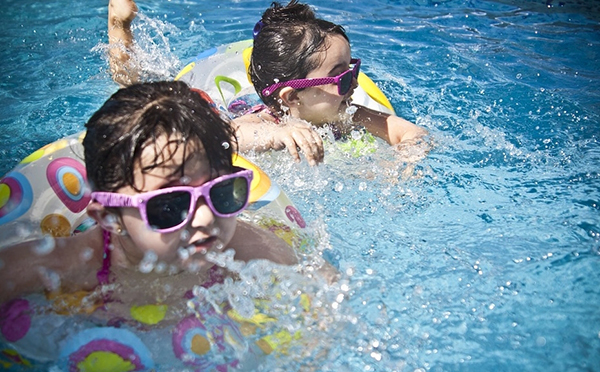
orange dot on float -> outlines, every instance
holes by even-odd
[[[70,236],[71,230],[71,225],[67,218],[59,214],[50,214],[45,216],[40,223],[40,227],[43,234],[48,235],[55,237],[66,237]]]
[[[11,193],[10,191],[10,187],[3,183],[1,184],[0,185],[0,208],[4,207],[6,205],[10,198]]]
[[[200,335],[194,335],[191,341],[191,349],[195,354],[199,355],[203,355],[210,351],[211,345],[210,347],[210,342],[204,337]]]
[[[67,191],[73,195],[77,195],[79,194],[81,185],[78,177],[72,173],[65,173],[63,176],[63,183]]]

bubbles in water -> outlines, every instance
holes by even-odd
[[[359,185],[359,190],[362,191],[363,191],[367,190],[367,186],[366,182],[360,182]]]
[[[353,140],[359,140],[363,137],[363,133],[360,131],[356,130],[352,130],[350,135]]]
[[[44,267],[38,267],[38,273],[46,289],[51,292],[59,290],[61,285],[61,282],[59,274],[55,272]]]
[[[215,236],[220,234],[220,228],[218,227],[213,227],[215,228],[211,229],[210,234]]]
[[[337,182],[334,188],[335,191],[337,192],[341,192],[344,188],[344,184],[341,182]]]
[[[191,181],[191,178],[189,176],[185,176],[185,175],[180,178],[180,183],[183,185],[189,185]]]
[[[167,264],[163,262],[158,262],[155,266],[154,271],[159,274],[165,272],[167,268]]]
[[[345,113],[350,116],[354,115],[356,112],[358,108],[356,106],[352,105],[351,105],[346,108]]]
[[[139,271],[143,273],[147,273],[151,272],[154,268],[158,258],[156,253],[151,251],[146,251],[143,258],[139,264]]]
[[[87,247],[83,249],[80,255],[81,260],[84,262],[86,262],[92,259],[94,251],[92,248],[88,247]]]
[[[33,229],[28,225],[19,223],[15,226],[15,230],[18,237],[25,238],[31,235],[32,235]]]
[[[50,236],[46,236],[40,240],[38,244],[36,244],[33,248],[33,252],[37,255],[43,256],[48,254],[52,252],[54,250],[55,246],[55,239]]]
[[[190,237],[190,233],[187,229],[183,229],[180,233],[180,240],[183,241],[187,241]]]
[[[189,258],[190,254],[188,249],[183,247],[180,247],[177,251],[178,255],[181,260],[186,260]],[[192,248],[193,250],[193,247],[189,247]]]
[[[229,249],[219,255],[215,252],[208,252],[206,256],[207,260],[216,264],[221,267],[231,267],[234,262],[234,258],[235,252],[233,249]]]

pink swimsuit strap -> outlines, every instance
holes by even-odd
[[[97,277],[99,284],[104,285],[109,283],[109,277],[111,261],[111,251],[110,247],[111,241],[111,236],[109,231],[103,229],[103,233],[104,253],[102,267],[97,273]]]

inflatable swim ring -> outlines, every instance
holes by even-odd
[[[223,111],[227,111],[234,99],[241,94],[247,94],[254,91],[247,72],[252,49],[253,41],[249,39],[224,45],[204,51],[191,60],[181,71],[175,79],[184,81],[196,88],[204,90],[218,105]],[[352,97],[354,103],[385,113],[394,114],[394,110],[387,98],[370,78],[361,72],[358,78],[358,86]]]
[[[19,299],[0,305],[0,364],[3,370],[17,370],[29,366],[39,367],[42,362],[56,363],[58,358],[59,367],[66,371],[141,371],[155,368],[155,357],[161,364],[177,365],[199,371],[210,370],[226,371],[239,365],[241,358],[245,367],[257,365],[258,358],[273,351],[281,342],[265,336],[251,342],[240,331],[247,323],[260,323],[261,315],[248,319],[228,315],[227,311],[218,313],[210,306],[195,310],[196,315],[184,318],[174,327],[160,327],[167,310],[167,305],[132,306],[130,322],[138,325],[132,328],[115,327],[108,323],[102,327],[84,318],[104,304],[100,301],[93,302],[90,293],[82,291],[51,298],[37,295],[39,300]],[[3,247],[23,241],[48,236],[68,236],[84,231],[95,223],[84,212],[90,200],[83,157],[82,132],[45,146],[28,156],[13,170],[0,180],[0,233]],[[301,248],[304,237],[298,231],[307,227],[302,216],[282,190],[258,167],[240,155],[234,155],[233,163],[237,166],[253,170],[249,209],[244,212],[297,248]],[[155,325],[156,329],[137,332],[137,328]],[[172,348],[164,348],[165,340],[171,339]]]

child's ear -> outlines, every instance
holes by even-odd
[[[121,226],[120,219],[116,214],[106,209],[104,206],[97,202],[93,201],[88,205],[87,210],[87,214],[93,219],[105,230],[116,233],[120,233],[124,230]]]
[[[297,90],[293,88],[289,87],[285,87],[280,90],[279,95],[282,101],[282,104],[288,107],[292,107],[297,105],[300,101],[299,95]]]

